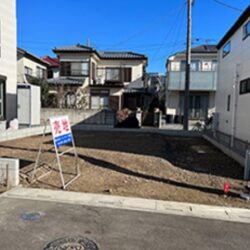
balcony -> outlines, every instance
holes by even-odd
[[[190,81],[190,90],[205,91],[216,91],[217,85],[217,72],[215,71],[194,71],[196,72],[191,72]],[[185,71],[176,71],[172,71],[168,73],[168,89],[171,90],[184,90],[185,88]]]

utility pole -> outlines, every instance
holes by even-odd
[[[188,0],[187,3],[188,4],[187,9],[187,38],[186,57],[186,63],[185,82],[185,89],[184,108],[184,116],[183,129],[187,131],[188,131],[189,127],[189,96],[190,80],[190,76],[191,56],[191,43],[192,23],[192,8],[193,0]]]

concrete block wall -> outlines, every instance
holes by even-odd
[[[7,130],[0,133],[0,142],[17,139],[26,137],[31,136],[39,135],[43,133],[44,128],[43,126],[39,127],[41,126],[37,127],[25,128],[22,129],[16,130]],[[50,132],[50,128],[51,127],[47,126],[46,133]]]
[[[0,183],[3,184],[7,184],[7,177],[8,179],[8,184],[13,187],[19,185],[19,160],[17,159],[4,158],[0,158]]]
[[[102,110],[85,110],[65,109],[57,109],[43,108],[41,111],[41,125],[43,125],[46,120],[51,117],[66,115],[68,115],[71,125],[80,124],[78,123],[84,124],[105,125],[113,125],[114,123],[114,114],[112,111]]]

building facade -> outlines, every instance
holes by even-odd
[[[49,64],[45,61],[23,49],[17,48],[17,82],[20,83],[31,83],[34,78],[41,79],[47,79],[47,67],[49,67]]]
[[[249,126],[250,122],[250,116],[247,110],[250,106],[250,5],[218,44],[218,56],[219,60],[218,73],[218,87],[216,95],[217,130],[231,137],[231,147],[235,138],[245,142],[250,142],[250,130]]]
[[[47,68],[47,78],[50,79],[54,78],[58,78],[60,75],[59,61],[58,58],[53,58],[49,56],[45,56],[40,58],[42,59],[42,60],[48,63],[49,66]]]
[[[77,108],[92,109],[112,109],[117,110],[125,107],[133,109],[140,105],[141,101],[139,95],[134,96],[138,89],[143,88],[145,83],[145,69],[147,65],[147,58],[143,55],[131,52],[99,52],[90,47],[78,44],[73,46],[68,46],[54,49],[54,51],[58,56],[60,67],[60,76],[48,81],[51,87],[56,91],[60,101],[59,100],[61,106],[76,106]]]
[[[205,119],[210,116],[215,110],[215,94],[217,87],[217,50],[215,45],[202,45],[192,49],[191,55],[192,53],[190,84],[189,112],[189,118],[195,120]],[[184,109],[185,74],[186,56],[185,52],[179,52],[168,58],[166,66],[167,70],[166,91],[166,113],[168,122],[182,123],[183,119]]]
[[[17,44],[16,33],[16,0],[1,0],[0,3],[0,120],[5,120],[9,121],[14,118],[16,118],[16,103],[17,99],[16,96],[17,86],[16,59],[16,48]]]

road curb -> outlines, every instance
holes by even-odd
[[[250,210],[248,209],[214,206],[202,205],[196,204],[167,201],[136,198],[107,195],[85,193],[73,192],[58,190],[37,189],[18,187],[3,193],[0,197],[3,198],[12,198],[19,199],[43,201],[73,204],[109,208],[156,213],[161,214],[177,215],[182,216],[196,217],[206,219],[212,219],[233,222],[250,223]]]

